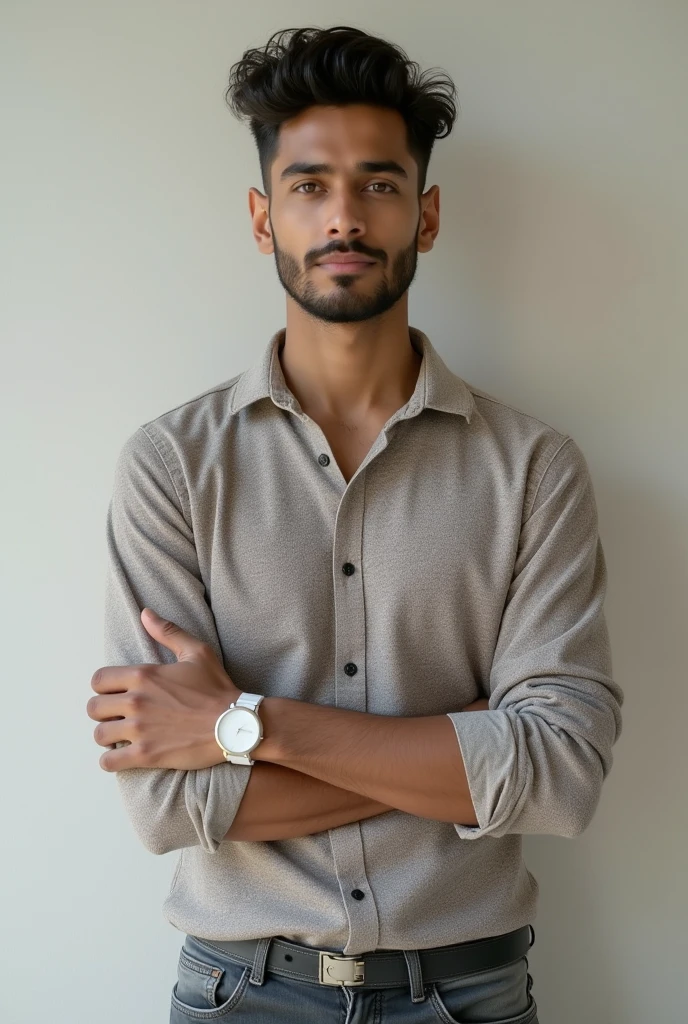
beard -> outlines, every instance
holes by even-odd
[[[333,283],[329,293],[323,294],[301,268],[299,261],[279,246],[273,229],[272,234],[277,274],[284,289],[299,306],[314,319],[330,323],[350,323],[364,321],[381,315],[394,306],[411,285],[416,273],[418,255],[417,250],[417,234],[419,219],[413,241],[394,258],[388,275],[384,274],[373,292],[365,292],[359,285],[359,275],[333,276]]]

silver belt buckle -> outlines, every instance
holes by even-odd
[[[364,984],[364,961],[353,956],[349,957],[323,952],[319,952],[319,980],[321,984],[355,986]]]

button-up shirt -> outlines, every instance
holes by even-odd
[[[592,820],[621,726],[622,689],[611,678],[610,646],[603,608],[607,576],[590,473],[582,452],[571,436],[469,384],[449,369],[424,332],[409,326],[409,339],[422,358],[414,394],[387,421],[351,479],[346,482],[323,430],[304,411],[284,380],[279,353],[286,330],[277,331],[254,366],[138,427],[119,451],[107,521],[108,570],[105,609],[106,664],[172,663],[176,657],[146,633],[139,616],[145,605],[212,646],[238,689],[387,716],[449,715],[462,753],[478,826],[434,820],[395,810],[303,837],[269,841],[225,841],[254,766],[223,763],[199,770],[130,768],[115,775],[127,811],[140,840],[153,853],[179,851],[177,868],[162,911],[174,928],[213,940],[278,936],[321,949],[353,954],[376,950],[426,948],[498,935],[534,921],[539,885],[522,860],[523,834],[579,835]],[[490,708],[462,714],[461,708],[483,696]]]

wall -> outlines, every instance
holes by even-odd
[[[616,675],[626,693],[624,729],[596,817],[583,837],[526,837],[525,858],[542,887],[531,966],[542,1024],[679,1022],[686,913],[685,670],[686,571],[688,559],[685,391],[688,149],[685,114],[688,7],[680,2],[535,2],[311,3],[244,5],[151,0],[116,4],[79,0],[6,2],[2,11],[3,203],[2,343],[3,607],[4,932],[0,1016],[10,1024],[66,1019],[75,1024],[166,1021],[181,937],[159,913],[177,855],[155,858],[139,846],[120,806],[114,777],[101,771],[85,704],[101,653],[104,522],[116,453],[134,427],[247,367],[283,320],[284,298],[271,259],[258,255],[249,226],[247,190],[260,183],[252,139],[222,103],[228,69],[248,46],[261,45],[276,28],[347,23],[391,37],[424,67],[443,66],[456,80],[462,112],[452,135],[436,144],[427,184],[440,184],[442,225],[435,249],[422,257],[411,293],[411,322],[427,332],[452,368],[472,383],[572,434],[587,455],[595,486],[610,583],[607,606]]]

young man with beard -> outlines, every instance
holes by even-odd
[[[422,75],[397,46],[354,28],[340,27],[280,32],[233,67],[227,97],[234,113],[248,118],[258,149],[264,190],[248,192],[253,234],[260,252],[272,256],[286,296],[286,321],[251,368],[138,427],[120,452],[108,520],[107,665],[94,674],[89,707],[104,769],[113,772],[140,840],[154,853],[181,851],[164,914],[185,936],[171,999],[170,1024],[206,1020],[316,1024],[367,1021],[414,1024],[457,1020],[533,1024],[538,1020],[527,959],[539,888],[522,859],[522,834],[580,835],[593,817],[621,727],[622,691],[613,680],[603,604],[607,577],[591,480],[583,454],[570,436],[472,386],[449,370],[425,333],[408,324],[408,294],[420,254],[431,250],[439,229],[439,187],[424,187],[434,139],[450,132],[456,114],[452,82],[442,75]]]

